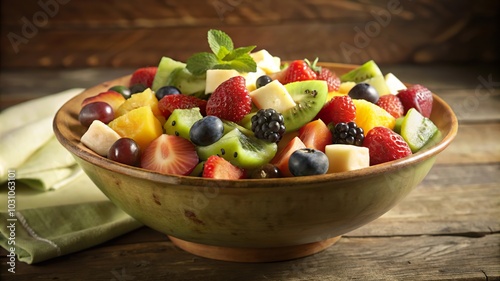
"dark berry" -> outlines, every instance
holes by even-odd
[[[117,85],[110,88],[109,89],[110,91],[114,91],[119,93],[126,99],[128,99],[131,95],[130,89],[128,87],[121,85]]]
[[[379,98],[379,94],[375,88],[369,84],[367,83],[357,83],[348,93],[348,95],[353,99],[363,99],[376,104]]]
[[[271,142],[278,142],[282,137],[285,132],[285,128],[283,115],[275,110],[270,108],[271,109],[261,109],[251,118],[252,126],[252,130],[257,138],[265,140]]]
[[[142,84],[136,84],[132,85],[129,89],[130,89],[130,94],[132,95],[136,93],[141,93],[148,88],[146,87],[148,86],[146,86]]]
[[[174,86],[164,86],[160,88],[155,92],[155,94],[157,99],[160,100],[165,96],[170,95],[172,95],[181,94],[180,90]]]
[[[257,89],[266,85],[272,82],[272,78],[267,75],[261,75],[256,81],[256,87]]]
[[[250,178],[255,179],[278,178],[282,176],[281,175],[279,169],[275,166],[269,163],[266,164],[252,171]]]
[[[215,116],[207,116],[195,122],[192,126],[189,133],[191,142],[192,142],[196,145],[202,146],[206,146],[214,143],[220,139],[223,135],[224,130],[224,126],[222,120]]]
[[[318,175],[324,174],[328,171],[329,165],[329,161],[327,156],[322,151],[310,148],[302,148],[304,149],[299,149],[292,153],[289,159],[289,169],[291,173],[295,176],[299,176]]]
[[[357,126],[356,122],[350,122],[346,123],[342,122],[337,124],[332,128],[330,128],[333,136],[333,144],[346,144],[360,146],[363,144],[364,136],[364,132],[362,128]]]

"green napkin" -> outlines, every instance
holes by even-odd
[[[0,245],[9,252],[13,250],[20,261],[31,264],[78,251],[97,245],[141,226],[141,224],[129,216],[110,202],[107,198],[82,171],[73,158],[58,142],[52,131],[52,119],[58,108],[67,100],[82,91],[82,89],[74,89],[11,107],[0,113],[0,122],[3,126],[0,130],[0,181],[2,185],[0,192]],[[20,120],[12,120],[22,112],[26,115]]]

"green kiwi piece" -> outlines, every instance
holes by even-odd
[[[226,134],[236,128],[241,132],[247,136],[254,136],[253,130],[252,132],[250,127],[250,129],[249,129],[238,124],[234,122],[222,119],[223,124],[224,128],[224,132],[222,133]]]
[[[204,165],[206,161],[201,161],[203,162],[198,163],[193,170],[189,175],[192,176],[197,177],[201,177],[203,173]]]
[[[256,168],[270,161],[275,155],[277,151],[277,144],[264,141],[252,136],[248,136],[242,133],[239,129],[235,128],[226,134],[216,142],[207,146],[197,146],[196,149],[199,157],[202,162],[212,155],[219,155],[236,166],[247,169],[251,169]]]
[[[356,83],[359,83],[374,77],[377,76],[381,76],[383,75],[380,69],[376,63],[372,60],[371,60],[352,70],[347,73],[340,76],[341,81],[343,82],[352,81]]]
[[[205,75],[199,76],[195,76],[189,72],[186,68],[177,68],[172,71],[166,82],[166,85],[173,86],[179,89],[181,93],[188,95],[194,95],[199,97],[203,97],[205,95],[206,77]]]
[[[401,135],[408,144],[413,153],[418,151],[426,144],[431,140],[438,130],[436,126],[430,119],[425,117],[419,112],[415,108],[411,108],[407,113],[404,118],[401,124]]]
[[[166,134],[179,136],[184,138],[190,141],[190,129],[195,122],[203,118],[198,107],[189,109],[175,109],[169,117],[165,123],[163,127],[165,130]]]
[[[304,125],[314,119],[325,103],[328,93],[328,88],[326,82],[321,80],[309,80],[305,81],[294,82],[283,85],[296,103],[296,106],[283,112],[284,121],[286,132],[289,132],[297,130]]]
[[[160,88],[168,85],[167,82],[169,78],[173,71],[177,69],[181,69],[185,68],[186,64],[185,63],[174,60],[168,57],[162,57],[158,66],[157,72],[154,78],[152,86],[152,91],[156,91]]]

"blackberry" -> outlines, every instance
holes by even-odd
[[[338,123],[331,129],[333,137],[333,144],[346,144],[360,146],[363,144],[364,138],[364,132],[362,128],[357,126],[356,122],[349,122],[347,123],[343,122]]]
[[[271,108],[267,109],[260,109],[251,119],[252,126],[252,130],[257,138],[265,140],[271,142],[278,142],[282,137],[285,132],[285,128],[283,115],[275,110]]]

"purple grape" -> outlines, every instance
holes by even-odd
[[[133,139],[127,138],[120,138],[111,146],[108,152],[108,159],[124,164],[132,166],[139,166],[140,160],[140,149],[137,143]]]
[[[110,122],[114,119],[114,112],[112,107],[108,103],[104,102],[94,102],[86,105],[81,109],[78,118],[81,124],[86,127],[90,126],[94,120],[99,120],[106,124]]]

